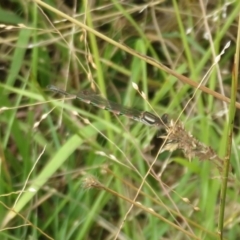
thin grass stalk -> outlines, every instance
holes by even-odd
[[[233,72],[232,77],[231,98],[229,115],[228,134],[228,142],[226,148],[226,156],[224,160],[223,178],[222,180],[221,191],[220,200],[221,200],[220,204],[219,221],[218,228],[220,235],[220,239],[224,239],[223,238],[224,218],[225,208],[227,189],[228,178],[230,166],[231,153],[232,143],[232,137],[234,124],[234,120],[236,109],[235,102],[237,93],[238,85],[237,78],[238,80],[239,61],[240,41],[240,30],[239,26],[240,22],[240,15],[239,17],[238,31],[237,42],[236,51]]]
[[[97,44],[96,35],[95,35],[89,31],[89,32],[86,33],[89,37],[91,48],[92,53],[90,51],[89,54],[91,54],[93,53],[94,58],[94,64],[96,64],[97,81],[99,86],[102,93],[106,96],[106,84],[105,86],[106,81],[104,79],[104,75],[102,65],[100,59],[100,55],[99,50]],[[86,15],[87,24],[93,29],[94,29],[94,27],[92,21],[92,17],[90,9],[90,3],[87,1],[85,1]],[[113,139],[113,132],[110,130],[112,129],[107,128],[107,132],[108,138]],[[104,115],[106,119],[110,122],[110,115],[108,112],[104,112]]]

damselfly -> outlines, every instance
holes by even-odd
[[[117,115],[123,115],[134,120],[150,126],[157,126],[166,125],[168,121],[168,117],[165,113],[161,118],[151,113],[146,111],[141,111],[143,112],[133,109],[127,108],[121,105],[114,102],[109,101],[106,99],[100,96],[95,94],[88,91],[81,91],[80,93],[76,94],[71,94],[52,85],[49,85],[47,88],[51,91],[62,94],[66,96],[70,96],[80,100],[88,104],[91,104],[99,108],[107,110]]]

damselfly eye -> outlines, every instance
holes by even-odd
[[[169,123],[169,119],[168,114],[163,114],[161,118],[163,123],[167,125]]]

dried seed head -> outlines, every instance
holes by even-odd
[[[199,160],[210,160],[214,162],[221,172],[223,160],[220,158],[218,156],[211,147],[205,145],[192,136],[192,134],[186,131],[183,124],[180,122],[175,123],[172,119],[168,125],[166,129],[166,135],[162,136],[161,137],[161,138],[166,139],[166,143],[164,147],[163,146],[163,151],[167,150],[169,151],[173,151],[177,149],[178,149],[182,150],[185,156],[190,160],[195,157],[199,158]]]

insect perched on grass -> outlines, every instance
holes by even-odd
[[[177,121],[169,120],[167,114],[163,114],[161,118],[149,112],[145,111],[139,111],[134,109],[128,108],[114,102],[109,101],[106,99],[94,93],[87,91],[82,91],[77,94],[71,94],[52,85],[49,85],[47,88],[51,91],[75,98],[80,100],[88,104],[91,104],[99,108],[107,110],[117,115],[123,115],[136,121],[140,122],[149,126],[154,126],[164,130],[165,134],[158,137],[164,139],[165,139],[165,144],[161,148],[161,152],[166,151],[173,151],[177,149],[181,149],[186,157],[190,159],[197,157],[201,160],[206,160],[208,159],[215,163],[221,172],[222,166],[222,160],[215,152],[212,148],[200,142],[190,133],[185,130],[183,123]]]
[[[71,96],[84,102],[88,104],[91,104],[99,108],[107,110],[117,115],[123,115],[127,117],[136,121],[138,121],[149,126],[164,126],[168,121],[168,115],[164,114],[161,118],[151,113],[146,111],[142,111],[142,112],[137,110],[125,107],[117,103],[109,101],[106,99],[94,93],[87,91],[81,91],[80,93],[76,94],[71,94],[52,85],[49,85],[47,88],[52,91],[58,93],[62,94],[66,96]]]

